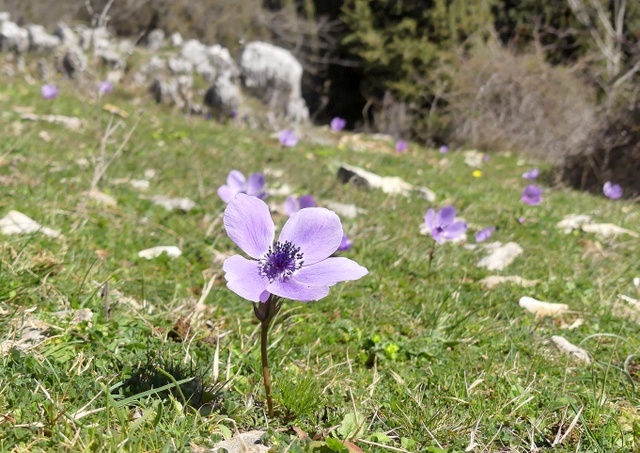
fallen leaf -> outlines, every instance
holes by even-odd
[[[574,230],[579,229],[582,225],[587,224],[592,222],[591,217],[587,215],[570,214],[564,217],[563,220],[557,223],[556,228],[563,229],[566,234],[570,233]]]
[[[603,224],[586,224],[581,226],[582,230],[589,233],[593,233],[601,235],[604,237],[608,237],[615,236],[622,234],[626,234],[636,238],[640,236],[637,232],[623,228],[613,224],[609,223]]]

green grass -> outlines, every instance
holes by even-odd
[[[145,109],[122,156],[112,163],[99,187],[119,202],[109,209],[90,200],[82,211],[83,192],[89,189],[94,169],[79,160],[95,157],[109,117],[90,99],[61,81],[61,97],[50,103],[39,98],[39,85],[3,80],[0,217],[15,208],[65,236],[54,240],[38,234],[0,238],[0,451],[180,451],[209,446],[239,430],[266,429],[274,451],[347,451],[340,441],[353,440],[365,451],[463,451],[472,444],[481,451],[633,451],[640,448],[639,377],[640,315],[617,297],[621,293],[637,299],[639,241],[628,236],[606,239],[582,232],[566,235],[554,225],[567,214],[578,213],[638,231],[640,216],[637,205],[546,186],[543,204],[537,207],[523,206],[519,195],[527,183],[519,176],[534,163],[518,166],[518,157],[495,153],[483,167],[483,176],[475,179],[458,151],[442,157],[437,151],[412,146],[409,154],[357,152],[303,141],[293,149],[282,149],[266,134],[185,116],[156,106],[145,97],[139,105],[121,88],[106,100],[131,113],[107,144],[107,154],[114,152]],[[287,183],[299,194],[358,205],[367,213],[342,221],[355,246],[344,255],[367,267],[371,273],[360,281],[338,284],[324,301],[308,304],[286,302],[269,335],[276,417],[267,421],[261,378],[258,325],[250,304],[226,289],[216,252],[240,253],[224,232],[219,217],[225,207],[215,192],[233,167],[249,174],[267,168],[284,171],[282,177],[266,177],[272,187]],[[487,291],[477,281],[493,273],[475,266],[484,253],[452,243],[437,247],[418,230],[426,209],[452,203],[473,227],[500,226],[492,240],[518,242],[525,251],[501,274],[541,280],[533,289],[507,284]],[[420,197],[391,196],[338,183],[334,174],[341,161],[431,188],[439,197],[432,205]],[[560,318],[535,318],[517,306],[520,296],[570,304],[571,312]],[[75,132],[54,124],[22,122],[16,108],[81,117],[86,126]],[[551,335],[561,335],[590,351],[595,363],[586,366],[560,353],[550,342]],[[156,194],[192,198],[198,205],[188,213],[168,212],[147,199]],[[148,261],[137,257],[137,251],[156,245],[180,245],[183,256]],[[171,333],[175,324],[191,315],[209,279],[215,282],[188,331]],[[140,178],[149,167],[157,173],[143,193],[122,180]],[[145,364],[162,371],[134,386],[129,379]],[[72,323],[72,315],[82,308],[93,312],[92,320]],[[110,282],[109,316],[100,285]],[[572,331],[561,328],[579,317],[586,322]],[[300,440],[291,427],[299,428],[317,440]],[[31,323],[37,339],[20,342]],[[281,204],[284,198],[272,196],[268,203]]]

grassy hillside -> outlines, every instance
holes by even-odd
[[[640,212],[635,204],[544,186],[543,201],[539,206],[524,205],[519,196],[528,182],[520,174],[536,165],[504,152],[492,154],[475,177],[460,150],[444,154],[410,145],[408,153],[397,154],[391,145],[377,152],[338,147],[338,135],[313,130],[296,147],[284,149],[268,134],[180,115],[135,98],[119,87],[99,102],[62,83],[58,99],[42,100],[39,84],[5,78],[0,96],[1,120],[0,217],[15,209],[63,235],[55,239],[38,233],[0,237],[0,451],[181,451],[208,447],[240,430],[265,429],[274,451],[360,451],[338,441],[351,440],[364,451],[531,451],[631,451],[639,448],[640,308],[619,298],[621,294],[638,300],[640,239],[624,234],[609,238],[581,231],[566,234],[555,226],[567,214],[588,214],[596,221],[640,231]],[[232,168],[247,173],[266,171],[270,206],[281,206],[285,196],[272,193],[287,183],[296,195],[313,194],[322,206],[327,200],[354,204],[366,211],[353,219],[341,219],[354,248],[342,254],[369,268],[367,277],[335,286],[328,297],[316,303],[286,302],[270,333],[270,350],[276,417],[267,420],[261,379],[258,325],[250,304],[225,288],[221,257],[242,252],[227,238],[220,218],[225,206],[215,192]],[[517,242],[525,251],[502,272],[491,272],[476,265],[487,251],[452,243],[438,244],[419,231],[426,210],[452,204],[469,224],[468,244],[481,227],[498,226],[490,241]],[[405,197],[338,183],[335,173],[342,162],[432,189],[438,198],[431,203],[416,195]],[[108,159],[132,132],[129,140],[96,187],[118,201],[114,207],[85,198],[99,162],[101,140]],[[569,305],[569,311],[556,317],[536,317],[517,305],[522,295]],[[20,119],[24,113],[68,115],[82,120],[80,129]],[[556,334],[587,350],[593,360],[589,365],[561,352],[549,339]],[[191,198],[197,205],[189,212],[169,211],[151,202],[154,195]],[[539,282],[528,289],[508,283],[489,289],[478,281],[492,274],[518,276]],[[158,245],[180,246],[180,258],[139,259],[138,251]],[[106,112],[100,104],[111,103],[129,114],[126,119]],[[150,187],[141,191],[130,182],[147,178]],[[121,125],[104,141],[106,129],[120,121]],[[293,427],[315,438],[300,440]],[[283,225],[286,216],[275,212],[276,225]]]

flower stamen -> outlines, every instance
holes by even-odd
[[[300,247],[297,247],[289,241],[282,243],[278,241],[273,245],[259,262],[259,271],[261,275],[265,277],[271,282],[277,279],[285,281],[297,270],[301,268],[304,262],[302,253],[300,253]]]

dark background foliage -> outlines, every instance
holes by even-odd
[[[240,0],[115,0],[108,11],[109,27],[118,34],[144,42],[145,35],[155,27],[224,46],[237,56],[244,42],[262,38],[293,51],[305,68],[303,92],[315,122],[326,123],[333,115],[347,118],[349,128],[388,133],[398,138],[414,138],[431,145],[444,144],[475,146],[489,150],[507,148],[560,162],[565,156],[588,152],[584,137],[597,138],[617,130],[609,124],[636,112],[640,63],[640,2],[629,0],[484,0],[473,2],[462,0]],[[39,23],[52,28],[59,19],[70,23],[95,21],[109,1],[44,0],[38,1],[0,0],[0,10],[9,11],[18,23]]]

